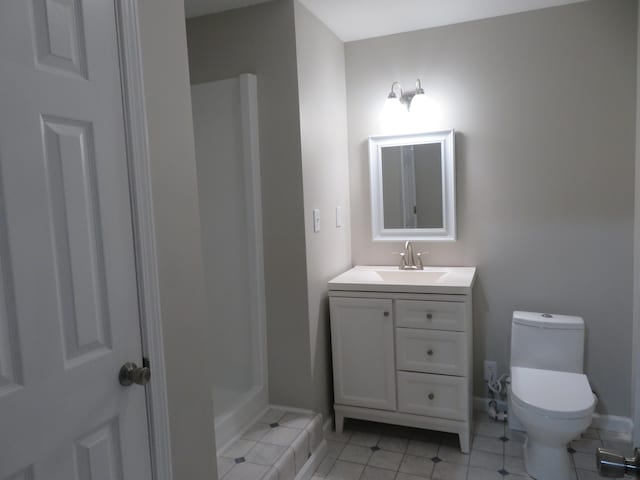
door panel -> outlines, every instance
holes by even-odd
[[[114,0],[5,0],[0,3],[0,480],[151,479],[145,390],[137,385],[126,389],[118,384],[118,371],[125,361],[141,362],[141,342],[120,75]]]

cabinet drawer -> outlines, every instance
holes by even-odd
[[[398,397],[398,408],[400,412],[457,420],[467,420],[469,404],[469,394],[467,386],[467,379],[463,377],[457,377],[398,371],[397,375]]]
[[[458,331],[466,331],[466,303],[431,301],[396,300],[396,326],[400,327],[441,330]]]
[[[420,372],[462,376],[466,374],[467,356],[466,341],[466,334],[462,332],[451,332],[402,328],[396,328],[396,364],[398,370],[406,370]]]

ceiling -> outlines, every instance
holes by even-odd
[[[410,31],[533,10],[579,2],[585,0],[298,0],[304,5],[336,34],[344,42]],[[185,0],[187,18],[256,4],[269,0]]]
[[[213,13],[217,13],[228,10],[240,8],[265,2],[270,0],[184,0],[186,16],[188,18],[200,16]]]

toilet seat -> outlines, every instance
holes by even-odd
[[[512,400],[521,406],[546,417],[557,419],[573,419],[591,415],[595,404],[595,399],[590,387],[587,377],[583,374],[519,367],[511,367],[511,388]]]

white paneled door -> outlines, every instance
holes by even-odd
[[[141,362],[141,341],[124,128],[120,70],[114,0],[0,0],[0,480],[146,480],[151,478],[145,390],[140,386],[122,387],[118,381],[119,368],[127,361]]]

